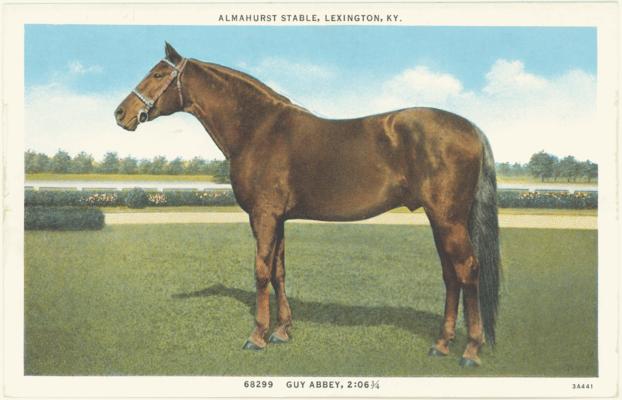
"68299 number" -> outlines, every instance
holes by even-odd
[[[258,389],[265,388],[273,388],[274,384],[272,381],[266,380],[245,380],[243,384],[244,387],[253,389],[254,388],[260,388]]]

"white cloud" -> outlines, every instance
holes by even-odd
[[[170,159],[180,156],[186,158],[198,156],[208,159],[225,158],[215,145],[208,134],[197,120],[188,114],[178,113],[171,116],[161,117],[142,126],[133,132],[128,132],[117,126],[113,114],[114,110],[128,93],[122,93],[111,95],[88,95],[75,93],[59,85],[48,85],[34,88],[28,91],[26,99],[26,133],[25,142],[26,148],[52,155],[60,148],[74,155],[81,151],[89,152],[98,160],[108,151],[116,151],[120,156],[131,155],[137,158],[151,158],[157,155],[164,155]]]
[[[542,149],[560,156],[574,155],[581,159],[598,160],[603,152],[598,136],[602,132],[596,132],[596,77],[579,70],[570,70],[558,76],[547,78],[528,73],[522,63],[515,61],[498,60],[486,76],[487,82],[482,91],[469,102],[456,102],[456,111],[462,113],[480,125],[486,132],[496,150],[496,159],[504,161],[527,161],[530,155]]]
[[[524,64],[520,61],[515,60],[511,61],[500,59],[493,64],[490,70],[486,75],[487,85],[483,88],[483,92],[490,95],[504,95],[513,97],[518,94],[529,93],[542,90],[547,84],[546,79],[537,76],[526,72],[524,68]]]
[[[449,98],[461,95],[463,91],[463,87],[461,82],[450,74],[433,72],[427,66],[418,66],[414,68],[407,69],[384,83],[383,88],[384,105],[391,105],[391,107],[403,107],[404,103],[431,103],[446,102]],[[402,104],[394,104],[399,101]]]
[[[96,65],[91,65],[87,66],[83,65],[80,61],[75,60],[70,62],[69,62],[67,66],[69,71],[71,74],[82,75],[95,73],[99,73],[103,72],[103,67]]]
[[[532,153],[543,150],[562,156],[570,154],[582,159],[598,160],[603,150],[594,129],[596,122],[596,77],[580,70],[571,70],[550,79],[528,72],[522,62],[499,59],[495,62],[487,73],[485,86],[479,91],[466,91],[460,80],[449,74],[432,70],[424,66],[417,66],[405,70],[377,84],[368,83],[363,91],[358,87],[345,91],[328,93],[309,90],[297,96],[302,104],[324,116],[336,118],[348,118],[379,113],[402,108],[417,106],[435,107],[454,112],[471,120],[485,131],[491,142],[497,160],[527,162]],[[286,81],[277,80],[282,87],[287,87]]]

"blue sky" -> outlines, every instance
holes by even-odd
[[[131,87],[162,56],[164,40],[169,41],[181,53],[190,57],[231,66],[259,63],[266,56],[294,59],[301,63],[325,64],[349,71],[382,79],[412,65],[421,64],[449,73],[461,79],[466,89],[476,89],[484,84],[484,73],[496,59],[521,59],[532,72],[547,77],[561,74],[571,66],[594,74],[596,70],[596,31],[591,28],[506,28],[484,27],[400,27],[348,26],[304,27],[212,26],[208,27],[47,25],[29,25],[26,30],[26,86],[45,84],[66,69],[68,62],[77,61],[88,66],[101,66],[101,72],[95,80],[85,77],[67,82],[71,88],[81,91],[105,91]]]
[[[96,101],[108,101],[113,108],[163,55],[163,44],[166,39],[184,56],[226,65],[250,73],[294,100],[325,116],[347,117],[415,105],[437,106],[461,113],[480,125],[498,127],[486,119],[509,122],[526,114],[540,114],[546,103],[537,103],[541,110],[526,110],[521,98],[528,102],[546,97],[548,102],[558,102],[568,108],[566,114],[585,108],[585,104],[567,104],[572,96],[595,96],[596,58],[596,32],[595,28],[505,27],[286,26],[125,26],[94,25],[27,25],[25,32],[25,78],[27,109],[36,110],[37,102],[46,90],[71,103],[71,96]],[[55,143],[43,134],[41,127],[62,126],[60,119],[54,124],[42,120],[27,126],[27,144],[37,150],[50,152]],[[516,160],[524,160],[532,151],[570,152],[572,148],[546,148],[555,141],[537,143],[519,155],[514,154]],[[508,147],[498,159],[512,158],[507,141],[513,134],[496,132],[499,136],[489,132],[492,141]],[[104,136],[84,133],[84,143],[95,141],[100,146],[115,147],[114,142],[97,140]],[[556,121],[533,121],[533,129],[546,126],[548,133]],[[115,151],[136,153],[140,147],[124,148],[122,143]],[[179,116],[180,124],[189,127],[194,124]],[[190,150],[174,149],[179,155],[188,156]],[[113,110],[105,110],[101,117],[110,119]],[[494,109],[491,114],[482,114],[481,107]],[[83,120],[85,128],[100,125]],[[218,156],[210,142],[209,156]],[[61,140],[70,138],[60,137],[57,148],[64,148]],[[575,143],[576,149],[581,150],[580,140]],[[98,117],[86,109],[84,114]],[[104,129],[117,129],[112,124]]]

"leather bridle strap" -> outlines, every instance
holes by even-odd
[[[138,114],[139,118],[138,119],[139,122],[145,122],[140,120],[140,116],[143,111],[147,113],[154,107],[155,103],[168,88],[175,79],[178,92],[180,105],[183,109],[184,102],[183,99],[181,83],[181,75],[187,63],[187,59],[183,58],[179,65],[175,65],[167,59],[161,59],[174,69],[171,72],[164,82],[163,86],[150,98],[139,92],[136,87],[132,92],[145,104],[145,108],[140,110]]]
[[[171,80],[176,78],[176,84],[178,92],[180,103],[180,107],[184,108],[183,107],[184,101],[183,103],[183,98],[181,84],[181,75],[187,63],[187,59],[183,58],[179,65],[177,66],[165,58],[163,61],[170,65],[174,70],[170,75]],[[170,85],[170,82],[167,82],[166,86]],[[166,88],[163,89],[162,94],[163,92]]]

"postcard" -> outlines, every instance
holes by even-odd
[[[611,398],[619,396],[619,355],[618,74],[618,7],[616,2],[380,3],[78,3],[3,4],[3,138],[4,396],[14,398],[166,397],[235,398]]]

